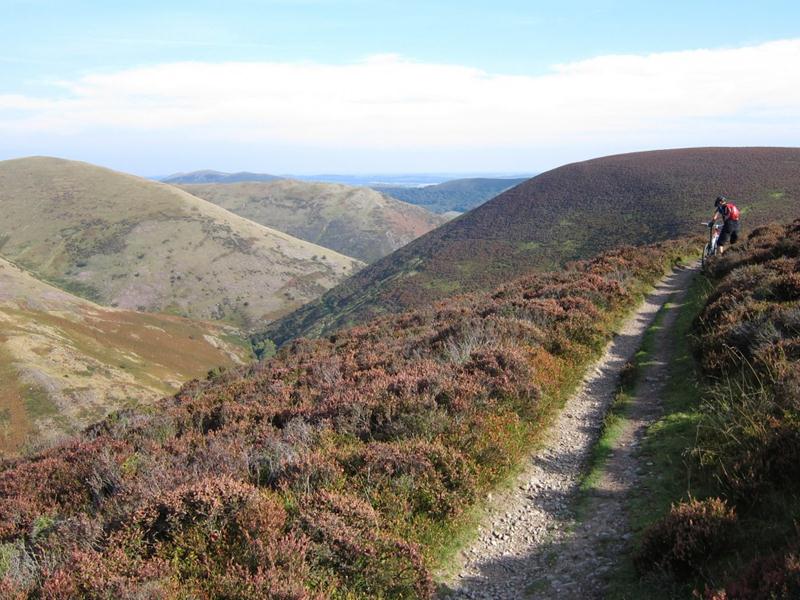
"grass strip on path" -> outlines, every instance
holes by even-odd
[[[636,387],[642,372],[650,363],[655,342],[655,337],[658,331],[662,329],[666,310],[670,304],[668,300],[657,312],[652,323],[645,332],[640,348],[635,354],[633,359],[624,369],[620,376],[620,385],[614,400],[603,421],[601,435],[592,450],[589,460],[589,468],[581,483],[581,496],[577,503],[579,516],[588,492],[596,487],[604,472],[607,461],[625,428],[627,410],[634,397]]]

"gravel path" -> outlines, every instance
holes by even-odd
[[[603,417],[617,392],[620,371],[640,347],[643,334],[662,305],[673,296],[680,297],[698,269],[694,267],[678,269],[666,278],[624,324],[599,361],[590,369],[580,389],[567,402],[546,438],[543,451],[530,458],[530,463],[512,488],[494,498],[477,538],[462,554],[463,565],[457,577],[439,596],[450,599],[603,598],[604,578],[611,571],[630,536],[626,514],[626,492],[637,485],[638,476],[646,466],[637,464],[636,446],[646,427],[660,412],[659,392],[663,383],[669,350],[665,337],[675,319],[675,310],[668,310],[656,339],[653,361],[644,370],[627,415],[629,421],[608,461],[606,470],[595,491],[587,498],[583,508],[584,520],[576,521],[572,507],[590,451],[599,434]]]

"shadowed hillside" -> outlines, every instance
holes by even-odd
[[[187,380],[204,375],[211,368],[241,364],[250,358],[245,340],[235,338],[235,328],[166,315],[150,314],[102,307],[41,282],[9,262],[0,258],[0,454],[16,450],[27,437],[51,440],[76,431],[116,409],[152,401],[176,389]]]
[[[485,289],[531,269],[548,269],[625,243],[640,244],[699,231],[699,223],[711,215],[714,198],[722,192],[734,199],[742,210],[744,229],[766,221],[800,215],[800,148],[704,148],[657,151],[619,155],[564,166],[537,176],[417,240],[367,268],[312,303],[269,326],[264,335],[280,344],[296,336],[315,336],[386,313],[424,304],[460,292]]]
[[[39,277],[69,291],[102,304],[149,311],[166,311],[181,315],[227,321],[246,326],[256,321],[274,319],[318,296],[353,272],[361,262],[249,221],[167,184],[162,184],[83,163],[50,158],[29,158],[0,162],[0,254],[31,270]]]
[[[446,218],[416,206],[402,202],[368,188],[322,183],[312,183],[293,180],[278,180],[266,183],[235,183],[180,186],[185,190],[250,220],[369,263],[386,255],[445,222]]]
[[[467,212],[505,191],[527,180],[527,178],[511,179],[487,178],[467,178],[445,182],[440,184],[422,187],[376,186],[371,186],[375,189],[405,202],[421,206],[436,213],[459,212]]]

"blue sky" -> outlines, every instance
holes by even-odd
[[[563,140],[555,128],[539,136],[534,126],[518,134],[490,135],[505,126],[489,114],[504,110],[503,94],[531,93],[531,102],[548,94],[549,78],[560,65],[579,65],[569,70],[584,73],[574,83],[556,82],[564,100],[536,108],[538,112],[553,111],[545,123],[574,123],[577,113],[560,110],[583,85],[603,86],[603,78],[584,75],[607,57],[627,56],[631,60],[607,63],[615,75],[633,60],[664,55],[633,70],[661,69],[642,82],[669,80],[698,61],[679,53],[707,49],[732,62],[742,60],[728,50],[759,48],[741,82],[728,72],[737,83],[764,86],[753,78],[759,60],[769,61],[777,73],[798,70],[793,49],[777,49],[768,43],[800,39],[800,3],[794,2],[579,2],[418,2],[303,0],[158,2],[0,1],[0,159],[29,154],[57,154],[145,174],[207,167],[305,173],[317,171],[532,171],[603,153],[673,145],[796,144],[796,112],[765,97],[715,113],[706,107],[660,108],[658,96],[640,97],[638,106],[654,107],[630,121],[615,122],[613,111],[587,115],[616,125],[601,131],[566,127]],[[198,85],[212,77],[271,108],[263,113]],[[316,109],[336,81],[359,91],[344,99],[323,120]],[[458,93],[484,98],[455,119],[442,103],[459,102]],[[364,77],[385,88],[402,81],[394,96],[372,97]],[[185,78],[187,88],[197,90],[194,101],[166,89]],[[508,118],[533,123],[519,97]],[[619,104],[619,98],[589,89],[587,101]],[[795,76],[790,79],[771,92],[794,98]],[[261,77],[273,78],[277,86],[254,89],[246,81]],[[297,83],[292,101],[275,104],[275,99]],[[630,71],[616,86],[628,97],[623,85],[638,86]],[[429,92],[451,76],[456,98],[448,96],[446,87]],[[153,86],[152,96],[131,83],[133,78]],[[675,78],[687,98],[693,94],[689,81]],[[714,80],[700,69],[690,82]],[[229,77],[234,65],[244,65],[237,80]],[[380,106],[361,116],[354,106]],[[328,126],[341,117],[349,127]],[[376,59],[370,68],[348,69]],[[414,143],[414,128],[419,126],[419,144]],[[486,127],[472,129],[485,116]],[[426,66],[443,66],[431,75]],[[423,106],[418,94],[430,94]],[[713,58],[705,69],[722,63]]]

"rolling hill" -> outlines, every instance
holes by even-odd
[[[358,273],[317,300],[269,326],[262,335],[280,344],[296,336],[317,336],[375,316],[425,304],[461,292],[485,289],[532,269],[548,269],[624,244],[653,242],[702,231],[698,224],[711,216],[714,199],[720,192],[734,199],[742,210],[744,229],[771,220],[789,218],[800,214],[800,148],[698,148],[644,152],[611,156],[563,166],[533,178],[418,239]]]
[[[98,420],[112,410],[150,402],[175,391],[184,382],[204,375],[211,368],[241,364],[250,357],[244,341],[235,337],[235,329],[229,326],[166,315],[151,314],[103,307],[43,283],[13,264],[0,258],[0,455],[16,450],[28,435],[37,439],[56,438]]]
[[[130,309],[165,312],[197,318],[228,321],[243,326],[278,317],[315,298],[362,266],[359,261],[246,220],[174,187],[79,162],[37,157],[0,162],[0,254],[33,272],[38,278],[101,304]]]
[[[467,212],[505,191],[527,180],[527,178],[508,179],[502,178],[468,178],[449,181],[440,184],[422,187],[385,186],[381,185],[372,186],[373,188],[399,200],[423,207],[433,212],[439,213],[458,212]]]
[[[369,263],[386,255],[445,222],[446,218],[423,209],[394,199],[368,188],[347,186],[338,184],[312,183],[286,179],[263,183],[235,183],[180,186],[184,190],[250,220]]]
[[[273,181],[280,178],[273,175],[258,173],[246,172],[228,173],[212,170],[200,170],[192,172],[172,174],[159,180],[165,183],[176,184],[195,184],[218,183],[253,182]]]

